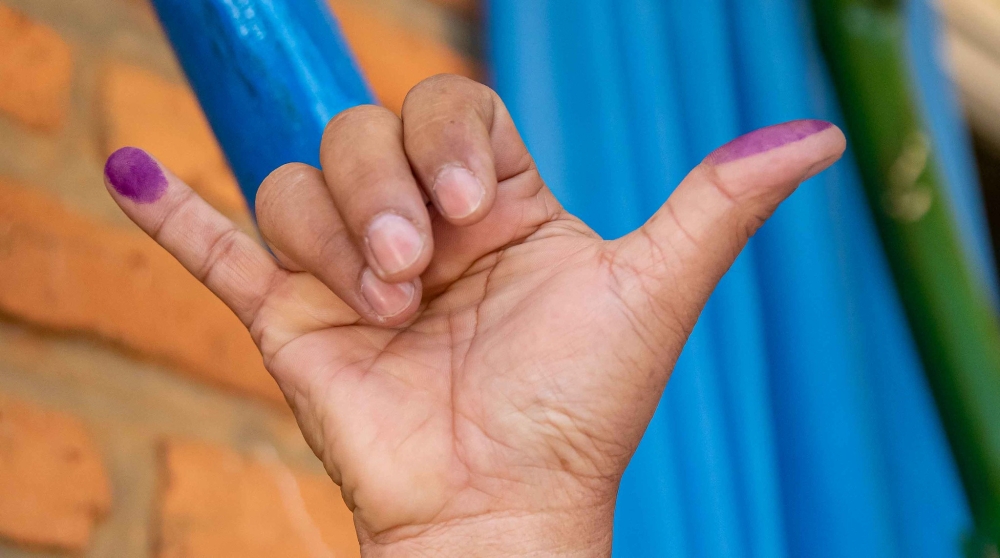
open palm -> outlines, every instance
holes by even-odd
[[[286,165],[267,178],[258,194],[257,217],[270,254],[142,152],[128,147],[109,158],[106,174],[112,194],[128,215],[228,304],[249,328],[309,442],[352,507],[362,542],[373,547],[417,540],[488,520],[511,529],[577,533],[580,545],[603,553],[611,535],[593,527],[612,514],[618,482],[654,411],[673,364],[712,289],[756,229],[800,182],[837,160],[844,148],[843,134],[823,122],[798,121],[756,133],[720,149],[695,170],[645,226],[620,240],[605,241],[561,207],[542,181],[504,106],[491,90],[462,78],[443,76],[423,82],[409,95],[401,118],[375,106],[354,108],[330,122],[321,149],[322,170],[299,164]]]

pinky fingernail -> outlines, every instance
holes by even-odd
[[[379,317],[383,319],[388,319],[397,316],[407,309],[412,302],[415,292],[413,283],[390,284],[379,280],[370,269],[366,269],[362,275],[361,282],[361,294]]]
[[[152,203],[160,199],[167,189],[167,179],[158,164],[143,150],[132,147],[124,147],[114,152],[107,160],[104,171],[108,183],[121,195],[139,204]]]

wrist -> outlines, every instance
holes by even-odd
[[[360,530],[362,558],[411,558],[415,557],[466,558],[539,557],[568,558],[609,558],[611,553],[613,505],[594,510],[570,510],[540,514],[494,514],[432,526],[399,528],[372,536]]]

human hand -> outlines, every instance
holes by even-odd
[[[562,208],[545,185],[500,99],[486,87],[455,76],[438,76],[418,85],[407,98],[401,119],[385,109],[365,105],[343,113],[328,125],[321,149],[322,170],[289,163],[268,176],[257,195],[257,218],[273,256],[142,151],[128,147],[110,156],[105,173],[110,192],[125,213],[231,307],[249,329],[308,441],[351,507],[365,556],[609,556],[614,503],[620,478],[654,412],[675,361],[712,290],[754,232],[799,183],[838,160],[846,146],[839,129],[818,121],[799,121],[753,133],[720,149],[694,170],[646,225],[622,239],[607,242]]]

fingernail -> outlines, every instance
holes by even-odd
[[[423,251],[424,241],[418,230],[407,218],[391,213],[383,213],[375,218],[370,225],[367,234],[367,243],[378,265],[385,274],[394,274],[409,268],[419,257]]]
[[[757,155],[809,137],[833,127],[830,122],[819,120],[799,120],[760,129],[740,137],[718,149],[706,158],[706,162],[713,164],[721,164]]]
[[[409,307],[412,302],[415,292],[413,283],[390,284],[379,280],[370,269],[365,269],[361,279],[361,292],[363,296],[378,316],[383,319],[388,319],[397,316]]]
[[[143,150],[132,147],[124,147],[114,152],[107,160],[104,172],[109,183],[119,194],[137,203],[143,204],[152,203],[160,199],[167,189],[167,179],[158,164]]]
[[[480,206],[485,195],[485,190],[482,184],[469,170],[459,166],[449,166],[440,172],[435,182],[433,189],[441,209],[446,216],[455,219],[467,217],[476,211]]]

